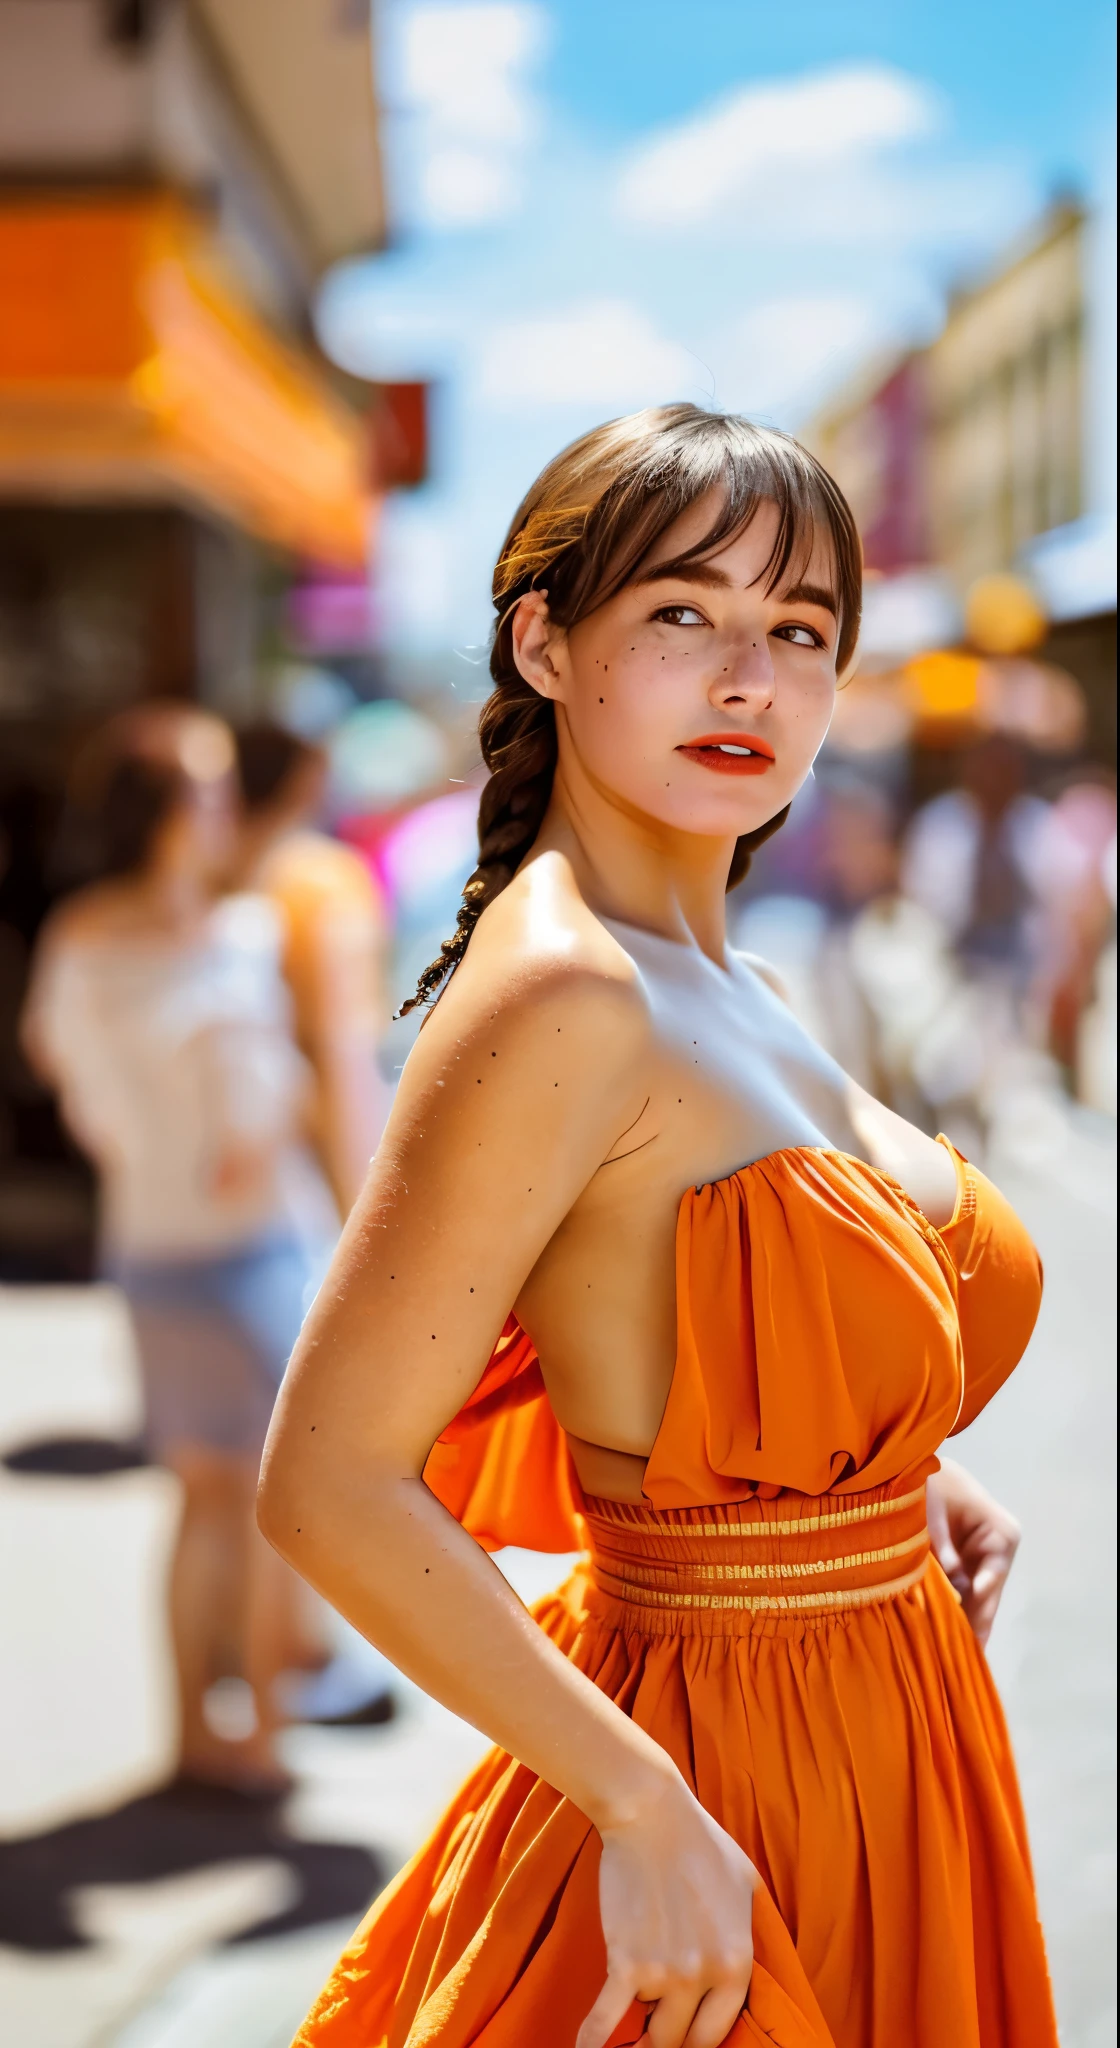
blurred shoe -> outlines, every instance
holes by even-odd
[[[371,1685],[370,1674],[353,1659],[342,1654],[336,1656],[321,1670],[313,1673],[291,1672],[285,1674],[280,1683],[280,1703],[285,1716],[292,1721],[327,1727],[356,1727],[385,1725],[395,1717],[397,1705],[393,1691],[386,1685]]]
[[[84,1478],[95,1478],[146,1467],[150,1462],[141,1442],[82,1436],[50,1438],[32,1442],[7,1451],[0,1462],[10,1471],[22,1474]]]
[[[199,1767],[181,1770],[162,1790],[163,1796],[182,1806],[209,1812],[220,1810],[232,1811],[244,1807],[255,1810],[276,1806],[294,1790],[295,1777],[280,1769],[248,1769]]]

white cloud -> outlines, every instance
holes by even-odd
[[[424,225],[443,230],[477,226],[506,216],[515,209],[521,193],[522,160],[541,118],[529,81],[545,47],[547,18],[540,7],[518,0],[483,0],[483,4],[421,4],[402,13],[389,65],[390,87],[411,121],[411,198]]]
[[[353,375],[381,381],[433,380],[446,374],[458,357],[463,323],[462,309],[447,292],[419,283],[408,274],[408,260],[396,252],[378,258],[372,265],[364,258],[339,265],[330,273],[320,293],[316,309],[317,333],[327,354]]]
[[[818,175],[930,133],[936,122],[936,103],[929,89],[916,80],[882,65],[838,67],[785,82],[747,86],[719,100],[699,115],[639,146],[624,166],[617,187],[617,205],[623,218],[641,225],[686,227],[710,221],[736,206],[751,203],[784,176],[811,171]]]
[[[500,410],[518,410],[528,407],[574,405],[617,412],[688,395],[705,379],[701,365],[687,350],[664,338],[640,308],[624,301],[606,300],[573,306],[555,314],[512,321],[492,331],[480,362],[479,395]]]
[[[714,340],[711,351],[718,404],[770,419],[800,417],[853,370],[859,361],[884,342],[882,311],[868,299],[853,295],[799,295],[777,298],[753,308]]]
[[[421,194],[426,216],[431,224],[449,228],[479,225],[509,213],[517,201],[518,183],[513,167],[504,155],[454,147],[434,149],[422,169]]]
[[[403,89],[413,104],[424,109],[443,131],[464,138],[516,144],[525,138],[527,111],[521,83],[526,71],[541,51],[544,22],[539,7],[494,0],[489,5],[419,5],[406,16],[402,26],[401,67]]]

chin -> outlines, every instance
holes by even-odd
[[[770,793],[766,799],[749,805],[740,804],[698,805],[694,802],[651,807],[652,813],[663,823],[683,832],[713,838],[738,838],[756,831],[771,821],[791,801],[787,793]]]

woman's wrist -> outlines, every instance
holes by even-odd
[[[631,1754],[619,1760],[607,1783],[584,1796],[578,1803],[601,1835],[606,1835],[647,1819],[674,1794],[687,1789],[673,1760],[651,1739],[635,1729],[632,1734],[641,1738]]]

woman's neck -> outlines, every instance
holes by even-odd
[[[131,892],[134,906],[141,917],[169,933],[183,933],[195,927],[212,905],[215,896],[210,885],[195,873],[157,864],[141,872],[134,881]]]
[[[578,767],[574,775],[562,760],[557,768],[551,800],[530,858],[552,851],[567,859],[582,897],[597,914],[697,947],[718,965],[724,964],[726,944],[725,894],[734,841],[680,832],[640,813],[627,810],[612,793],[597,786]]]

